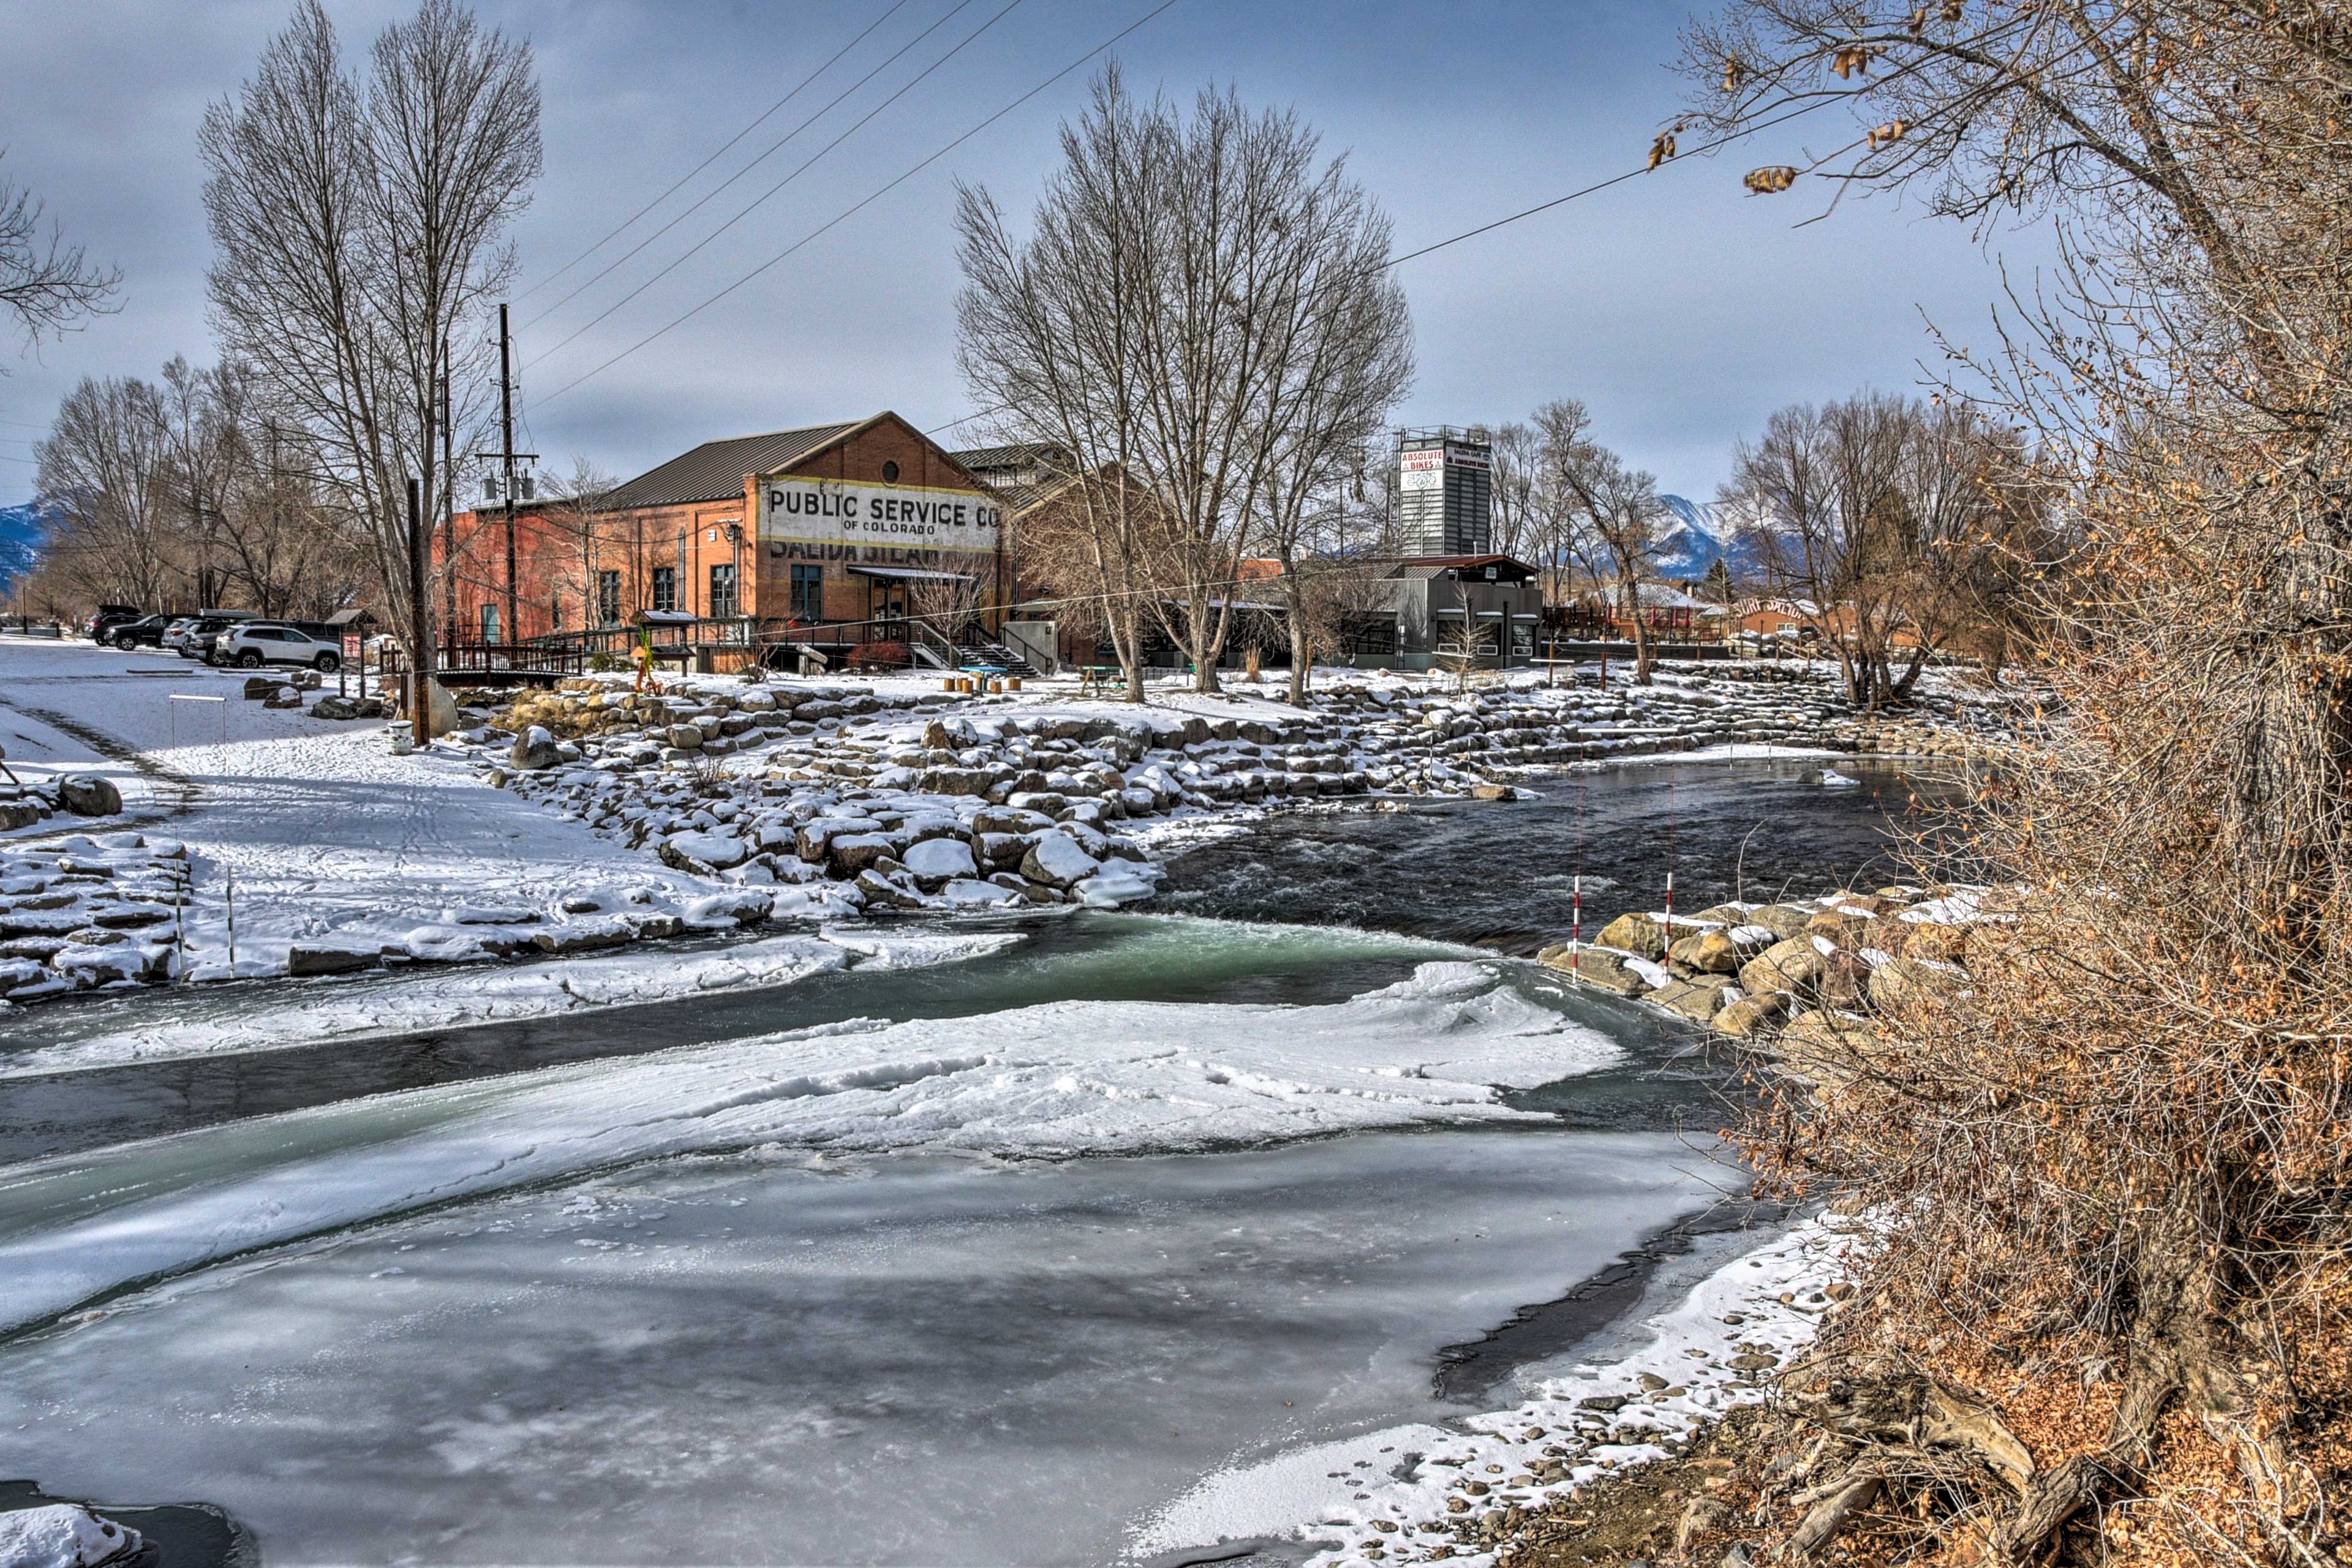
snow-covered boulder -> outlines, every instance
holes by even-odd
[[[291,977],[308,977],[342,973],[375,967],[380,961],[378,950],[373,946],[363,948],[297,942],[289,950],[288,973]]]
[[[1056,831],[1041,834],[1024,857],[1021,866],[1022,874],[1030,879],[1065,889],[1099,870],[1100,862],[1080,847],[1075,839]]]
[[[755,889],[745,888],[710,894],[687,900],[681,911],[688,925],[698,930],[714,930],[735,926],[755,925],[770,918],[774,907],[774,896]]]
[[[536,772],[553,766],[562,759],[554,735],[544,727],[533,724],[516,738],[510,752],[510,763],[518,772]]]
[[[122,809],[121,795],[111,781],[95,775],[68,774],[58,779],[56,784],[59,803],[68,811],[82,817],[118,815]]]
[[[938,886],[959,879],[978,878],[978,868],[970,845],[961,838],[945,837],[928,837],[910,846],[902,859],[908,870],[927,890],[937,891]]]
[[[848,879],[874,867],[882,858],[891,856],[898,844],[887,835],[874,832],[835,834],[824,839],[824,851],[831,873],[837,878]]]
[[[1155,889],[1152,882],[1136,868],[1123,863],[1107,866],[1076,884],[1071,890],[1084,902],[1094,908],[1113,908],[1150,897]]]
[[[142,1550],[142,1534],[73,1504],[55,1504],[0,1514],[0,1563],[9,1568],[95,1568],[126,1559]]]
[[[662,845],[659,854],[665,863],[680,869],[698,871],[704,868],[723,869],[740,864],[751,853],[749,845],[730,834],[698,831],[674,834]]]

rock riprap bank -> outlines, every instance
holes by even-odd
[[[1816,1082],[1836,1077],[1871,1038],[1874,1016],[1914,1013],[1967,984],[1966,961],[1972,932],[1986,917],[1984,889],[1893,885],[1870,893],[1843,891],[1814,900],[1762,905],[1728,902],[1669,921],[1663,912],[1627,912],[1608,922],[1591,943],[1557,942],[1539,951],[1536,961],[1583,984],[1639,1000],[1773,1053],[1784,1072]]]
[[[985,698],[727,679],[684,682],[659,693],[633,691],[619,679],[581,678],[514,702],[497,722],[465,733],[488,779],[646,848],[675,868],[793,892],[779,901],[787,910],[965,908],[1074,901],[1111,905],[1148,895],[1158,877],[1155,821],[1353,796],[1459,796],[1503,793],[1515,774],[1582,763],[1745,745],[1958,755],[2012,740],[2008,706],[1937,691],[1901,722],[1858,717],[1823,683],[1764,682],[1728,673],[1669,673],[1650,688],[1517,681],[1452,692],[1427,679],[1336,679],[1304,711],[1255,700],[1186,699],[1184,707],[1072,702],[1044,694]]]
[[[115,984],[151,984],[167,979],[172,972],[176,923],[188,896],[187,852],[181,843],[126,832],[72,836],[37,846],[11,846],[0,853],[0,1000],[17,1004]]]

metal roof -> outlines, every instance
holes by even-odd
[[[1507,555],[1490,553],[1482,555],[1408,557],[1399,561],[1387,575],[1392,578],[1434,579],[1452,570],[1481,569],[1489,565],[1510,568],[1528,577],[1535,575],[1535,568]]]
[[[970,471],[1028,466],[1043,462],[1067,462],[1059,446],[1045,441],[1031,441],[951,452],[950,458]]]
[[[613,492],[610,505],[620,508],[653,507],[741,497],[746,478],[784,468],[870,422],[871,418],[708,442],[625,483]]]

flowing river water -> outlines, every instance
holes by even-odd
[[[1286,817],[1192,847],[1150,910],[1009,922],[1013,944],[986,956],[541,1019],[0,1078],[0,1472],[77,1499],[220,1507],[267,1562],[1108,1563],[1201,1476],[1303,1444],[1490,1407],[1714,1265],[1749,1215],[1711,1136],[1730,1111],[1728,1073],[1690,1031],[1517,961],[1568,930],[1570,879],[1584,876],[1587,935],[1620,910],[1658,907],[1670,864],[1679,909],[1887,881],[1912,784],[1893,768],[1844,763],[1863,787],[1823,789],[1818,763],[1749,761],[1629,767],[1538,780],[1537,799]],[[282,986],[122,996],[0,1021],[0,1070],[62,1031],[266,1009]],[[1300,1042],[1357,1040],[1430,1045],[1432,1065],[1382,1103],[1297,1069]],[[837,1042],[869,1053],[830,1075],[804,1067]],[[1512,1084],[1498,1105],[1446,1089],[1451,1078]]]

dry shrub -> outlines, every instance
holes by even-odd
[[[2065,559],[2032,563],[2044,671],[2064,710],[2058,740],[1979,780],[1975,802],[1923,851],[1920,875],[1990,878],[2019,890],[1966,941],[1966,994],[1859,1032],[1821,1092],[1771,1094],[1748,1141],[1769,1185],[1849,1191],[1894,1219],[1865,1307],[1832,1334],[1822,1361],[1859,1379],[1925,1379],[2018,1423],[2036,1469],[2016,1488],[1937,1454],[1933,1484],[1897,1470],[1844,1527],[1882,1559],[2318,1563],[2344,1551],[2348,1107],[2352,1026],[2352,18],[2312,0],[2137,0],[2129,5],[1962,4],[1882,16],[1838,0],[1735,0],[1727,21],[1694,29],[1688,62],[1720,127],[1745,125],[1811,90],[1843,52],[1867,51],[1856,112],[1910,128],[1837,171],[1867,185],[1916,188],[1952,215],[2049,214],[2066,248],[2058,272],[2014,307],[1975,395],[2028,441],[2004,484],[2040,493],[2063,526]],[[2001,1365],[2055,1386],[2108,1390],[2078,1408],[2017,1403]],[[1897,1463],[1883,1434],[1840,1437],[1852,1473]]]

